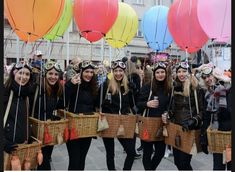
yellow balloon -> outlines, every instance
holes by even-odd
[[[129,5],[125,3],[119,2],[119,7],[118,16],[114,24],[106,35],[105,38],[106,42],[111,46],[114,48],[120,48],[126,46],[133,38],[136,34],[138,27],[138,17],[136,13],[133,8]]]

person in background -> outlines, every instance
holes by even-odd
[[[156,117],[160,119],[161,119],[162,114],[167,110],[169,102],[170,92],[170,78],[167,77],[167,67],[163,62],[159,62],[153,65],[153,76],[152,83],[146,85],[141,88],[138,98],[138,100],[137,105],[143,115],[145,108],[148,113],[146,116],[149,117]],[[164,156],[165,150],[165,146],[166,146],[163,139],[159,139],[158,141],[146,141],[142,140],[143,150],[143,159],[142,159],[145,171],[146,170],[156,170],[156,169]],[[158,97],[156,101],[154,97]],[[153,146],[155,151],[153,153]]]
[[[131,59],[126,61],[126,74],[128,78],[129,84],[128,82],[129,89],[132,94],[132,100],[134,105],[132,109],[133,109],[132,114],[133,112],[136,116],[139,113],[136,105],[137,97],[139,93],[140,89],[141,79],[139,74],[139,70],[136,67],[136,59],[133,60],[133,57],[136,58],[134,55]],[[136,152],[135,157],[135,159],[137,159],[141,158],[141,154],[140,154]],[[136,132],[134,138],[135,140],[135,144],[136,142]],[[122,60],[123,62],[123,59]]]
[[[68,111],[76,114],[80,113],[87,114],[92,114],[95,110],[95,106],[96,106],[95,102],[97,98],[98,90],[97,78],[95,77],[94,70],[96,67],[92,62],[88,61],[84,61],[79,64],[80,73],[75,74],[72,78],[67,81],[65,85],[66,105]],[[69,163],[68,170],[85,170],[85,165],[86,157],[92,141],[92,137],[85,137],[87,138],[82,138],[70,140],[66,143],[69,156]]]
[[[42,79],[41,86],[37,85],[35,92],[34,97],[31,98],[30,102],[31,106],[29,107],[32,107],[30,111],[34,118],[38,119],[42,121],[51,120],[60,120],[60,118],[56,116],[55,115],[55,110],[64,107],[63,103],[59,103],[59,99],[62,99],[63,95],[63,87],[61,83],[60,82],[60,78],[59,78],[62,72],[62,71],[59,64],[53,61],[49,61],[44,65],[43,69],[45,73],[45,78]],[[46,146],[42,147],[43,160],[42,164],[37,167],[37,170],[51,170],[50,162],[53,149],[54,146],[48,145],[50,146]]]
[[[193,130],[200,129],[202,122],[202,115],[203,103],[202,105],[203,99],[203,93],[199,89],[197,80],[194,75],[190,75],[190,69],[188,63],[185,61],[176,65],[176,78],[173,84],[173,92],[172,101],[170,105],[170,112],[162,114],[162,120],[165,125],[170,117],[170,121],[179,125],[182,126],[183,130]],[[184,152],[176,148],[173,149],[174,162],[178,169],[179,170],[193,170],[191,164],[192,155]],[[193,91],[196,91],[199,112],[197,112],[195,95]]]
[[[199,67],[201,72],[201,77],[204,81],[206,87],[205,94],[205,106],[204,110],[205,112],[202,119],[203,123],[201,130],[200,142],[204,153],[208,155],[208,147],[207,128],[211,125],[212,128],[222,131],[231,131],[231,111],[232,107],[231,92],[231,79],[223,74],[223,71],[213,66],[207,64],[203,64],[203,65]],[[223,153],[213,153],[213,170],[231,170],[232,162],[223,163]]]
[[[67,67],[65,71],[66,71],[65,75],[66,81],[70,80],[73,76],[80,72],[79,65],[81,63],[81,59],[78,57],[76,57],[72,59],[68,67]]]
[[[124,62],[119,60],[112,62],[112,65],[113,75],[109,81],[107,80],[104,84],[104,93],[103,97],[104,99],[102,105],[102,112],[105,113],[127,115],[130,113],[130,108],[134,107],[133,106],[132,100],[132,96],[128,86],[128,79],[125,73],[126,66]],[[136,152],[135,151],[135,139],[133,138],[118,138],[118,140],[127,154],[126,158],[124,163],[123,170],[131,170]],[[116,170],[114,158],[114,153],[115,147],[114,142],[114,138],[104,138],[103,136],[103,140],[106,152],[106,161],[108,169],[109,170]]]

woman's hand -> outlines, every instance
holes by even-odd
[[[80,74],[77,74],[75,75],[71,78],[71,81],[74,85],[82,83],[81,82]]]
[[[152,108],[157,108],[159,105],[159,100],[151,100],[147,102],[147,107]]]

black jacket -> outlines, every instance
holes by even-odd
[[[142,114],[143,112],[146,108],[149,109],[149,113],[144,115],[151,117],[161,117],[161,114],[163,114],[165,110],[166,112],[168,107],[169,101],[169,94],[164,93],[164,86],[162,85],[160,86],[159,84],[159,88],[156,93],[152,92],[150,99],[151,100],[155,99],[154,98],[154,96],[158,96],[159,103],[159,107],[157,108],[148,108],[147,105],[148,99],[150,92],[150,84],[143,86],[140,91],[138,98],[137,105],[139,109],[139,110]]]
[[[44,94],[44,90],[42,87],[41,92],[41,93],[38,91],[35,105],[34,114],[33,113],[34,118],[41,119],[39,120],[45,121],[48,119],[54,119],[53,111],[57,109],[65,107],[63,105],[63,94],[61,97],[57,97],[56,91],[55,93],[52,88],[52,93],[50,96],[45,92]],[[34,101],[34,96],[31,96],[30,101],[30,115],[32,114],[32,110]],[[40,100],[40,116],[39,113],[39,98]],[[36,93],[36,90],[35,91]]]
[[[21,87],[20,96],[18,97],[19,90],[19,86],[14,80],[13,82],[9,89],[4,89],[3,105],[4,109],[4,113],[5,113],[10,95],[11,89],[13,92],[13,97],[11,105],[7,119],[6,124],[4,128],[4,132],[5,144],[12,143],[18,143],[16,144],[24,143],[27,139],[28,141],[27,134],[27,120],[28,122],[27,113],[27,108],[26,103],[27,97],[31,96],[32,94],[31,90],[29,85],[23,86]],[[13,141],[14,133],[14,129],[15,131],[15,140]],[[30,131],[28,128],[28,136],[30,136]],[[18,114],[16,111],[18,107]],[[17,107],[17,102],[18,102],[18,106]],[[17,115],[17,117],[16,118],[16,113]]]
[[[65,86],[66,104],[67,107],[69,112],[78,113],[82,113],[89,114],[95,111],[95,103],[96,97],[92,95],[92,89],[91,84],[84,81],[79,85],[79,90],[77,99],[77,103],[75,111],[74,110],[76,99],[77,91],[78,87],[77,83],[75,86],[70,80],[66,82]]]
[[[121,110],[120,107],[120,98],[118,93],[117,93],[113,95],[112,96],[110,89],[108,93],[110,93],[111,95],[111,101],[107,99],[107,94],[106,94],[108,86],[107,80],[103,85],[104,86],[103,91],[102,111],[104,113],[119,114],[119,109],[121,113],[122,114],[126,114],[130,113],[130,108],[134,107],[133,106],[132,92],[131,94],[130,90],[127,94],[124,94],[124,88],[125,87],[121,86]]]

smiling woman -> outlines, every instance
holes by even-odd
[[[42,121],[51,120],[60,120],[54,115],[54,111],[58,108],[63,108],[63,103],[59,103],[58,99],[62,99],[62,85],[61,85],[59,77],[62,71],[61,72],[60,66],[59,64],[53,61],[49,61],[44,65],[45,77],[46,78],[42,78],[43,82],[39,83],[42,85],[38,85],[35,91],[35,95],[31,97],[30,103],[32,108],[31,107],[30,113],[35,116],[33,117],[35,118]],[[53,148],[53,146],[49,146],[47,145],[42,148],[43,157],[43,161],[41,165],[38,166],[37,170],[51,170],[50,164],[50,160]],[[46,142],[44,138],[44,143]]]
[[[10,153],[15,150],[18,144],[26,143],[29,138],[29,134],[27,126],[27,112],[29,108],[28,103],[28,97],[30,94],[32,77],[31,76],[31,68],[26,62],[20,62],[14,65],[5,84],[4,90],[3,105],[5,114],[4,121],[5,125],[4,130],[4,152]],[[13,95],[11,100],[10,95]]]

